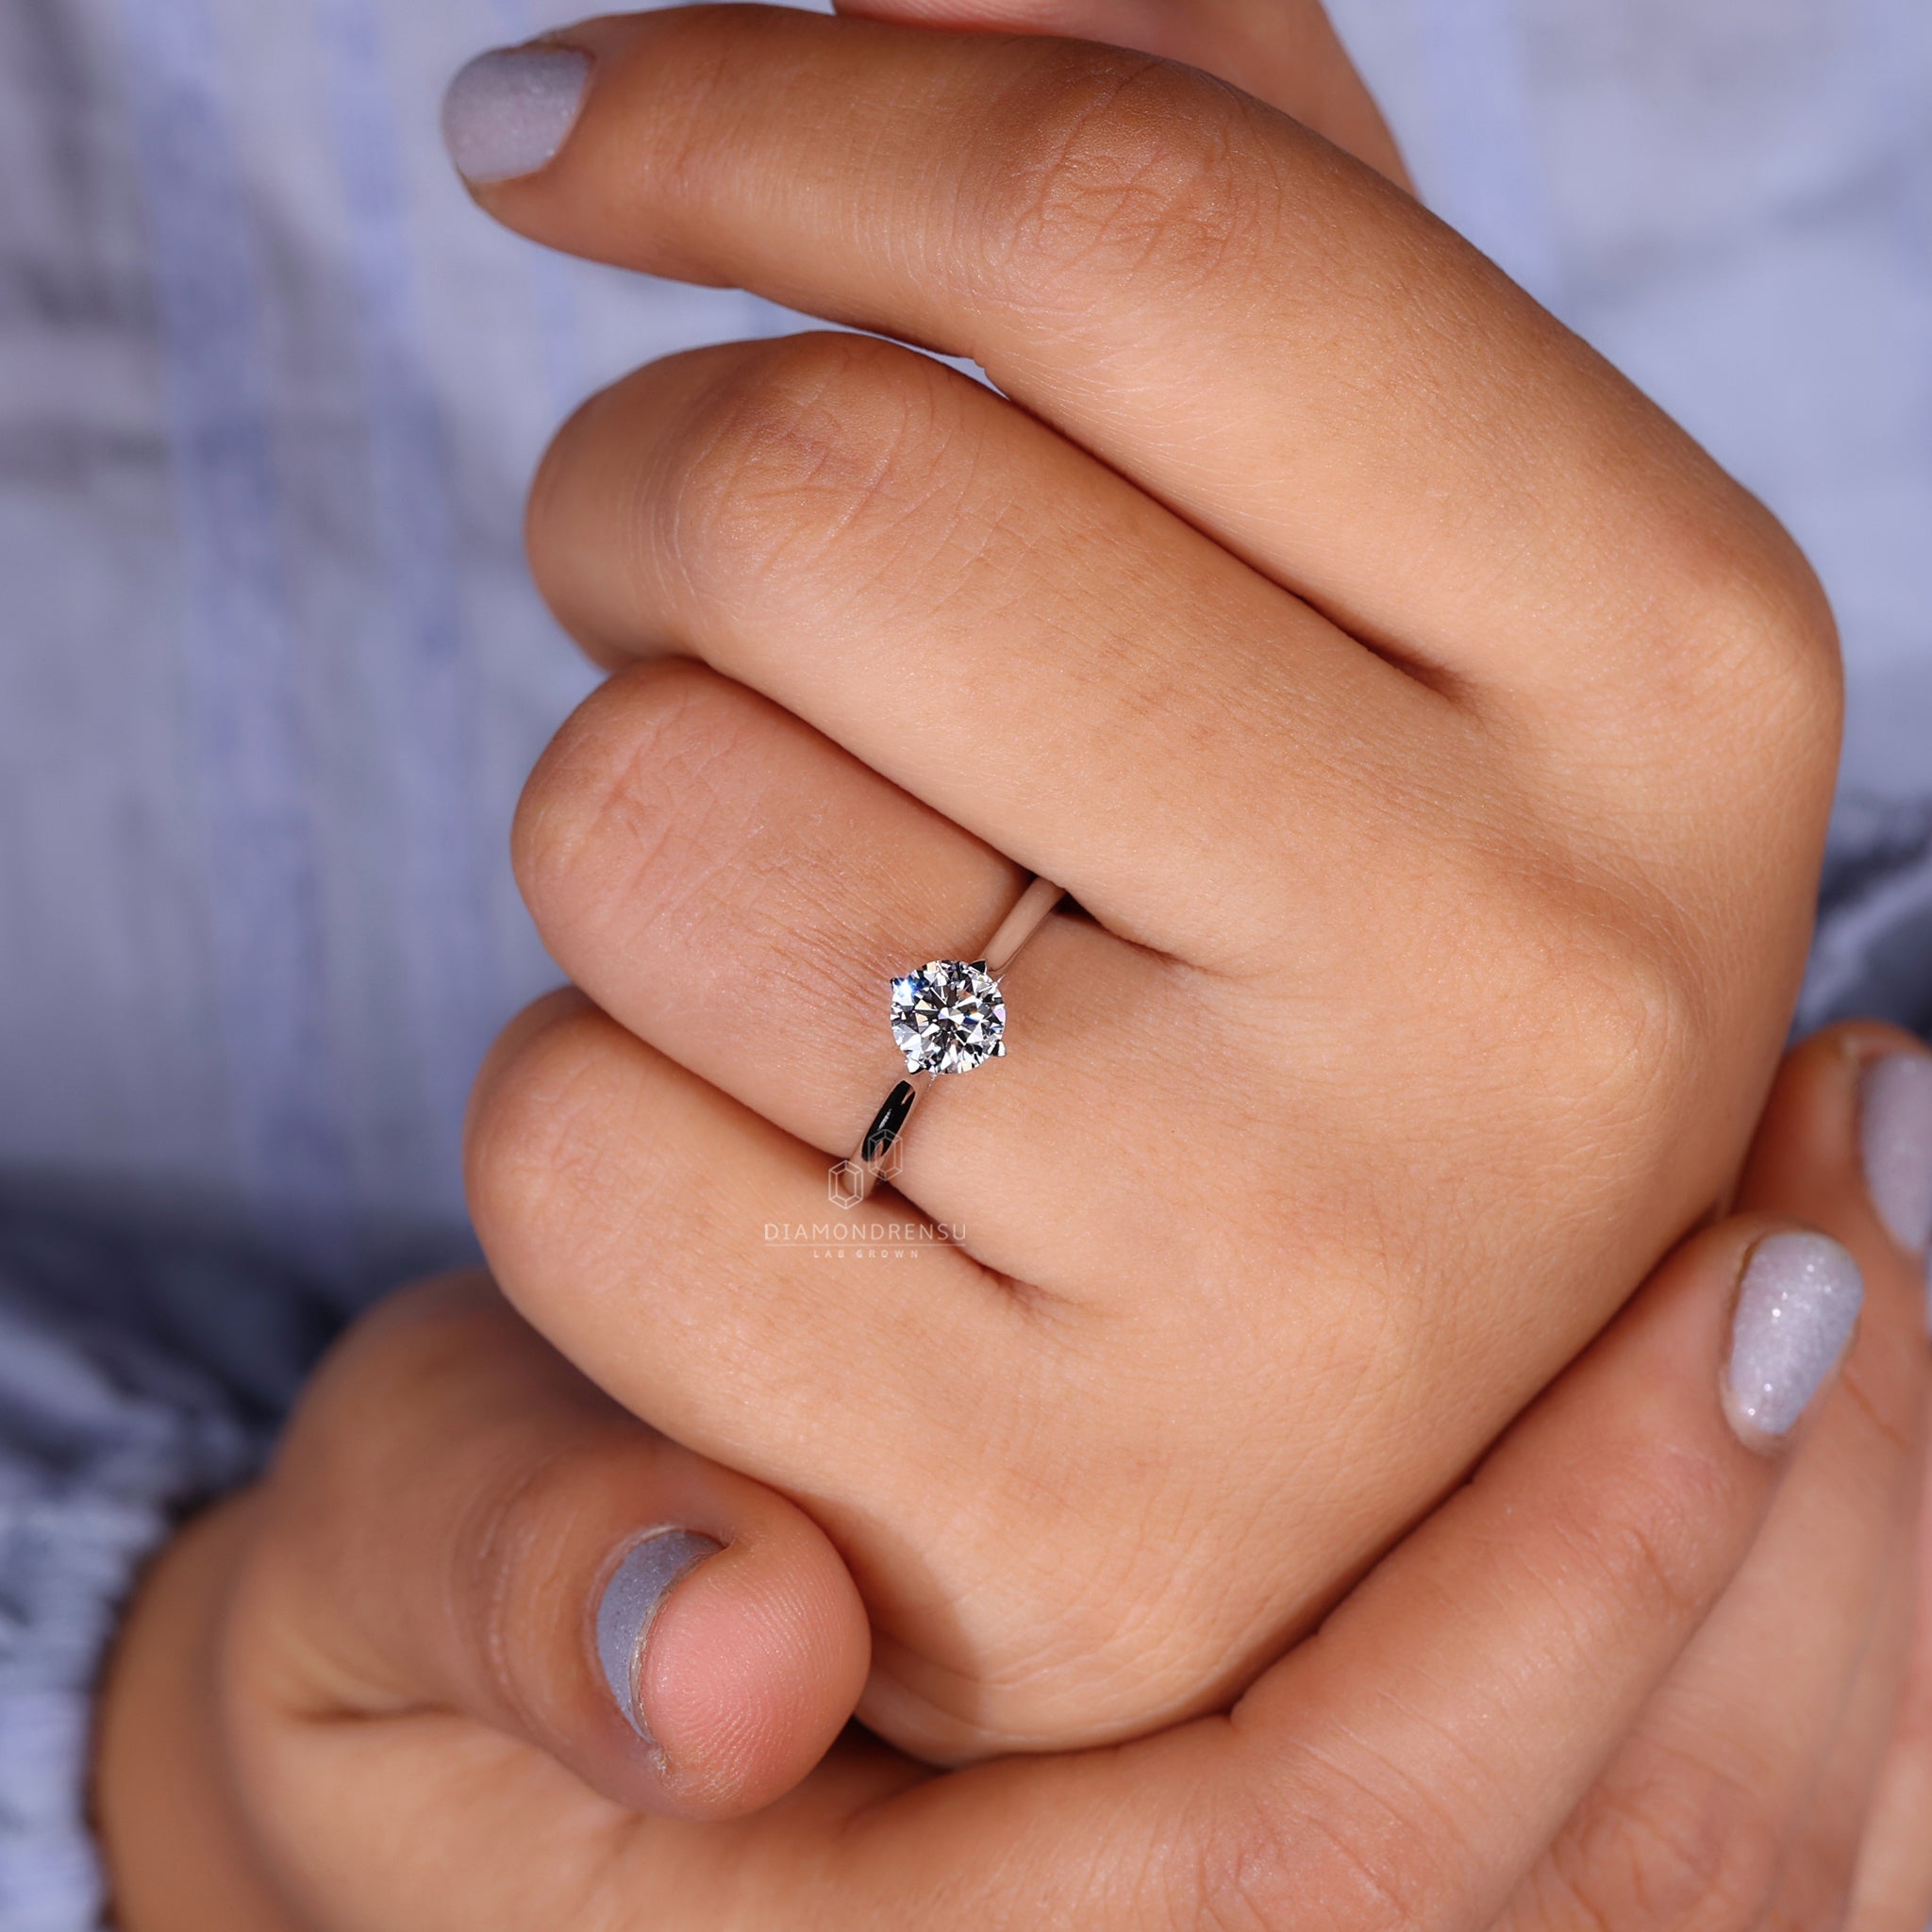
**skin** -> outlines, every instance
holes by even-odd
[[[518,876],[549,949],[580,990],[526,1014],[491,1059],[471,1117],[470,1198],[495,1275],[524,1315],[626,1409],[804,1503],[849,1562],[874,1617],[866,1723],[935,1761],[1129,1736],[1226,1703],[1445,1491],[1730,1184],[1789,1022],[1837,752],[1838,660],[1816,583],[1775,524],[1624,382],[1401,192],[1363,111],[1371,166],[1205,74],[1114,48],[732,7],[592,22],[565,37],[595,56],[587,105],[548,167],[476,192],[491,214],[550,245],[685,279],[724,282],[978,361],[1003,394],[875,337],[811,335],[670,358],[591,401],[557,440],[531,497],[530,558],[551,606],[615,676],[567,725],[533,777],[516,830]],[[770,1244],[766,1226],[825,1221],[827,1158],[846,1154],[900,1069],[884,1021],[886,981],[924,958],[974,958],[1032,870],[1074,892],[1008,976],[1010,1056],[924,1102],[881,1216],[962,1231],[908,1267]]]
[[[1823,1036],[1792,1056],[1774,1091],[1731,1218],[1690,1239],[1454,1493],[1231,1709],[1124,1747],[936,1773],[850,1732],[794,1790],[747,1816],[818,1756],[864,1674],[864,1611],[821,1534],[785,1499],[677,1449],[608,1402],[474,1277],[415,1289],[359,1326],[310,1388],[268,1481],[203,1520],[157,1566],[129,1622],[104,1706],[98,1792],[120,1924],[134,1932],[527,1932],[532,1927],[1105,1927],[1564,1928],[1609,1932],[1850,1924],[1859,1932],[1919,1932],[1932,1890],[1923,1830],[1867,1838],[1914,1788],[1898,1767],[1924,1751],[1889,1714],[1925,1704],[1898,1602],[1926,1432],[1923,1258],[1893,1247],[1861,1191],[1854,1136],[1860,1064],[1908,1042],[1870,1026]],[[1797,1221],[1834,1234],[1855,1253],[1868,1291],[1857,1339],[1791,1439],[1740,1441],[1718,1398],[1736,1281],[1756,1240]],[[587,1626],[600,1579],[631,1534],[658,1521],[701,1522],[728,1547],[675,1586],[644,1654],[645,1714],[665,1747],[654,1757],[602,1692]]]
[[[1917,1261],[1890,1249],[1857,1190],[1852,1126],[1859,1060],[1903,1042],[1868,1029],[1811,1046],[1786,1071],[1741,1186],[1742,1215],[1693,1240],[1480,1468],[1229,1714],[1123,1749],[942,1774],[849,1738],[790,1796],[739,1824],[719,1823],[787,1788],[836,1730],[866,1665],[864,1610],[820,1530],[784,1499],[664,1441],[581,1380],[478,1283],[442,1284],[409,1297],[357,1335],[312,1392],[271,1483],[199,1525],[161,1564],[132,1620],[104,1709],[100,1800],[124,1924],[137,1931],[353,1926],[1035,1924],[1636,1925],[1830,1923],[1855,1897],[1860,1925],[1904,1927],[1925,1882],[1906,1819],[1924,1748],[1890,1714],[1926,1704],[1911,1671],[1906,1565],[1924,1398]],[[1833,1230],[1857,1252],[1873,1289],[1858,1349],[1790,1461],[1726,1434],[1714,1394],[1729,1298],[1750,1241],[1788,1214]],[[664,1754],[652,1758],[607,1706],[586,1643],[589,1606],[614,1550],[643,1522],[705,1526],[730,1547],[678,1587],[653,1634],[645,1695]],[[535,1014],[506,1044],[499,1067],[586,1016],[574,1003]],[[552,1100],[594,1103],[594,1074],[574,1069]],[[728,1163],[757,1157],[755,1122],[715,1148]],[[664,1345],[649,1328],[627,1338],[631,1357]],[[779,845],[771,877],[801,862]]]

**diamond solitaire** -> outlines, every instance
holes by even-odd
[[[985,956],[972,962],[935,960],[891,982],[891,1022],[894,1040],[907,1063],[907,1077],[895,1083],[874,1115],[853,1156],[830,1167],[827,1191],[835,1205],[849,1208],[864,1201],[879,1179],[898,1175],[902,1138],[915,1106],[937,1075],[968,1071],[1003,1054],[1006,1010],[1000,980],[1023,947],[1064,896],[1060,886],[1036,875],[986,943]]]
[[[936,960],[891,982],[891,1017],[892,1031],[909,1073],[951,1074],[968,1071],[1006,1051],[1003,1038],[1006,1011],[999,984],[989,973],[986,961]]]

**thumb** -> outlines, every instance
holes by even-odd
[[[535,1744],[597,1790],[625,1807],[709,1819],[752,1810],[790,1789],[819,1758],[850,1715],[868,1670],[868,1625],[855,1588],[825,1536],[791,1503],[670,1442],[609,1401],[529,1329],[479,1276],[411,1290],[359,1326],[312,1384],[263,1494],[258,1544],[236,1590],[232,1649],[244,1707],[326,1724],[446,1710]]]
[[[1410,185],[1391,132],[1318,0],[836,0],[841,14],[945,28],[998,30],[1086,40],[1143,52],[1211,74],[1283,111],[1403,187]]]

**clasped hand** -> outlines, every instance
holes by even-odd
[[[520,56],[452,94],[452,134],[486,208],[536,240],[640,270],[739,285],[864,330],[702,350],[648,367],[590,403],[558,439],[532,495],[530,555],[552,608],[615,675],[568,724],[534,776],[516,832],[518,874],[546,942],[576,985],[514,1024],[483,1074],[470,1124],[471,1200],[500,1288],[445,1283],[378,1315],[320,1381],[267,1489],[213,1521],[162,1574],[124,1671],[218,1619],[224,1869],[303,1923],[386,1929],[597,1922],[774,1925],[1561,1924],[1572,1903],[1619,1925],[1670,1887],[1757,1913],[1848,1886],[1907,1651],[1905,1578],[1924,1371],[1909,1259],[1865,1202],[1854,1145],[1859,1068],[1909,1043],[1864,1031],[1814,1046],[1785,1074],[1731,1219],[1681,1245],[1599,1342],[1508,1427],[1732,1183],[1769,1082],[1801,962],[1837,738],[1836,651],[1817,587],[1776,525],[1625,383],[1401,192],[1378,121],[1313,15],[1284,44],[1211,10],[1140,36],[1225,77],[1105,46],[732,8],[591,22],[539,56],[580,89],[546,164],[492,179],[471,125]],[[985,938],[1031,870],[1073,891],[1011,974],[1009,1057],[924,1103],[897,1183],[908,1212],[964,1231],[903,1274],[766,1244],[765,1225],[824,1218],[825,1177],[892,1076],[887,980]],[[1790,1217],[1833,1233],[1864,1265],[1865,1331],[1796,1461],[1724,1401],[1738,1280]],[[665,1524],[692,1540],[612,1702],[592,1607],[626,1539]],[[928,1768],[1156,1733],[1119,1750]],[[991,388],[879,336],[973,359]]]

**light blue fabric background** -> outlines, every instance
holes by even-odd
[[[148,1191],[259,1214],[331,1271],[352,1273],[396,1232],[458,1223],[458,1122],[474,1064],[500,1021],[553,977],[513,893],[504,840],[522,774],[589,677],[539,609],[518,557],[519,497],[551,426],[589,388],[680,343],[794,325],[755,299],[648,283],[540,255],[477,216],[449,174],[434,134],[439,91],[466,55],[567,17],[548,0],[12,0],[0,13],[0,1180]],[[1887,794],[1932,790],[1932,9],[1923,0],[1346,0],[1340,13],[1434,201],[1679,415],[1789,520],[1818,559],[1842,614],[1854,681],[1848,783]]]
[[[92,1683],[121,1594],[176,1508],[245,1474],[340,1307],[461,1245],[458,1122],[473,1067],[500,1022],[553,977],[513,892],[504,843],[523,773],[591,677],[537,608],[518,556],[520,494],[552,425],[587,390],[669,348],[796,325],[749,297],[654,285],[538,255],[475,215],[445,167],[433,129],[442,82],[468,54],[566,18],[552,0],[8,0],[0,9],[0,1932],[86,1932],[102,1900],[82,1807]],[[1789,521],[1818,561],[1843,620],[1852,679],[1846,786],[1806,1018],[1860,1008],[1932,1024],[1932,6],[1925,0],[1343,0],[1340,16],[1436,205],[1675,412]]]

